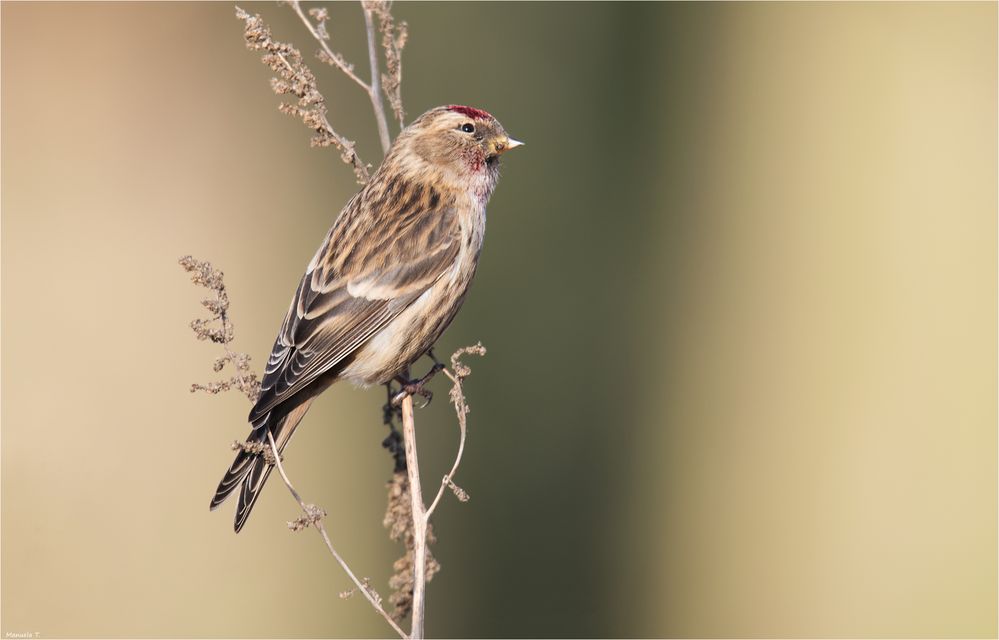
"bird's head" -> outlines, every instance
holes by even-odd
[[[472,107],[457,105],[448,105],[432,109],[420,116],[401,132],[393,147],[390,157],[411,169],[420,168],[464,179],[481,174],[495,178],[498,173],[499,159],[502,154],[523,144],[509,136],[501,124],[489,113]]]

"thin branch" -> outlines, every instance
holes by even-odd
[[[405,127],[405,116],[401,96],[402,70],[402,52],[408,40],[408,24],[404,21],[397,24],[391,13],[391,2],[372,2],[372,7],[379,20],[379,27],[382,37],[381,43],[384,50],[386,72],[382,77],[382,87],[401,129]]]
[[[428,511],[427,518],[435,510],[442,497],[445,487],[449,487],[460,502],[465,502],[469,501],[469,496],[462,488],[455,484],[453,480],[461,461],[467,434],[467,415],[471,410],[467,403],[463,390],[463,380],[471,375],[471,368],[461,361],[461,357],[466,354],[482,356],[486,356],[486,348],[479,342],[474,345],[460,348],[453,353],[450,360],[451,365],[450,369],[444,369],[444,373],[453,383],[449,396],[456,413],[460,432],[459,448],[451,470],[442,480],[442,484],[434,501]]]
[[[268,429],[268,436],[276,465],[285,484],[306,515],[289,524],[289,528],[298,529],[310,525],[315,527],[321,535],[327,548],[338,563],[373,607],[379,612],[402,639],[409,637],[380,605],[381,599],[371,587],[356,576],[335,549],[322,522],[322,518],[326,515],[325,511],[313,504],[306,504],[292,484],[283,467],[278,449],[272,433]]]
[[[468,494],[454,483],[453,479],[456,474],[462,458],[467,432],[466,415],[469,411],[462,390],[461,381],[463,376],[453,374],[446,368],[443,373],[452,381],[453,385],[450,396],[456,412],[460,434],[458,450],[452,468],[443,478],[435,498],[425,514],[428,519],[436,509],[444,494],[446,488],[450,487],[460,501],[464,502],[469,499]]]
[[[371,83],[369,89],[369,95],[375,115],[382,147],[383,153],[387,154],[391,143],[384,106],[382,99],[380,83],[380,68],[378,60],[375,30],[373,21],[374,3],[379,0],[362,0],[362,7],[365,19],[370,67],[371,71]]]
[[[371,87],[357,76],[353,70],[353,65],[347,63],[341,54],[332,51],[322,33],[317,30],[302,9],[298,0],[290,0],[289,3],[315,39],[319,42],[325,55],[319,57],[320,59],[329,64],[336,67],[362,88],[367,93],[371,94]]]
[[[371,101],[375,117],[383,153],[387,153],[391,143],[385,112],[381,97],[380,74],[372,16],[373,8],[368,0],[362,2],[367,34],[369,60],[372,77],[370,83],[365,83],[353,70],[353,65],[349,64],[342,55],[332,50],[327,41],[329,35],[316,28],[303,10],[298,0],[291,0],[289,3],[322,49],[319,56],[321,60],[339,69],[365,91]]]
[[[450,469],[441,481],[441,485],[433,501],[427,509],[427,519],[433,514],[444,495],[444,490],[450,487],[461,502],[468,502],[468,494],[460,487],[454,483],[454,476],[458,471],[458,467],[461,463],[461,457],[465,450],[465,437],[468,432],[465,423],[465,414],[468,410],[464,403],[465,399],[461,397],[461,406],[454,402],[455,411],[458,415],[458,429],[460,433],[458,437],[458,452]],[[461,382],[445,368],[444,373],[454,383],[456,388],[461,389]]]
[[[463,393],[462,382],[471,372],[470,368],[459,360],[465,354],[485,355],[486,349],[479,343],[473,346],[459,348],[451,357],[451,371],[443,369],[453,384],[450,395],[459,422],[460,438],[457,455],[449,473],[444,476],[435,498],[430,507],[426,507],[423,499],[418,458],[412,395],[406,395],[402,401],[402,417],[413,526],[413,577],[411,638],[421,640],[424,636],[425,612],[425,592],[427,579],[428,537],[431,516],[442,499],[445,488],[450,487],[461,502],[468,501],[468,494],[452,482],[461,461],[467,433],[466,417],[469,410]]]
[[[426,509],[423,501],[416,444],[415,421],[413,411],[413,397],[408,395],[402,400],[402,416],[410,494],[412,503],[412,514],[414,533],[414,576],[412,614],[410,637],[414,639],[422,639],[424,635],[424,623],[427,541],[426,534],[427,524]]]

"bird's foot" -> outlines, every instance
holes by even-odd
[[[421,378],[414,380],[407,380],[400,375],[396,378],[402,386],[401,390],[393,397],[390,403],[392,407],[398,407],[407,396],[416,395],[423,397],[426,401],[420,408],[423,408],[429,405],[433,397],[433,393],[424,386],[437,374],[445,369],[445,365],[435,361],[435,363],[427,374]]]

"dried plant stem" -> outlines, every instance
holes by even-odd
[[[411,395],[407,395],[402,402],[403,433],[405,445],[410,494],[412,503],[412,514],[414,538],[414,576],[412,611],[412,620],[410,636],[415,640],[424,638],[424,619],[426,576],[427,533],[428,514],[423,501],[417,453],[413,399]]]
[[[353,72],[351,66],[346,63],[341,56],[333,52],[330,48],[324,37],[318,32],[301,7],[299,0],[291,0],[289,3],[313,36],[321,46],[328,57],[326,61],[335,66],[356,83],[366,92],[370,93],[371,88]]]
[[[467,432],[467,416],[469,409],[463,393],[462,382],[471,372],[470,368],[459,360],[464,354],[485,355],[486,349],[480,344],[459,349],[451,356],[451,369],[445,368],[444,373],[453,383],[450,396],[458,420],[460,435],[458,450],[450,471],[443,479],[435,497],[429,508],[424,505],[420,476],[412,395],[407,395],[402,402],[402,419],[412,515],[413,537],[413,578],[411,639],[422,639],[424,635],[427,549],[430,518],[440,502],[446,488],[450,488],[462,503],[468,500],[468,494],[452,481],[462,460]]]
[[[443,478],[437,493],[433,501],[426,511],[426,516],[428,520],[436,509],[448,487],[452,487],[460,501],[468,501],[467,495],[454,484],[453,479],[456,474],[462,458],[467,432],[466,415],[468,411],[461,386],[461,377],[452,374],[447,368],[443,372],[453,383],[451,398],[456,410],[460,432],[458,450],[451,469]]]
[[[319,118],[319,123],[327,135],[334,140],[334,144],[343,151],[343,159],[353,167],[356,177],[360,183],[366,182],[370,176],[367,166],[356,152],[354,142],[349,140],[344,136],[336,131],[329,122],[324,112]],[[291,73],[295,73],[295,70],[284,54],[278,53],[278,57],[285,66]]]
[[[406,634],[396,622],[381,606],[379,597],[372,593],[373,589],[357,577],[335,549],[327,532],[322,522],[325,512],[314,505],[306,504],[292,484],[285,471],[272,433],[268,430],[268,436],[277,468],[286,486],[305,514],[301,522],[314,526],[319,532],[328,550],[354,583],[358,589],[375,609],[403,639],[408,638]]]
[[[372,78],[370,84],[363,81],[353,70],[340,54],[334,52],[330,47],[326,39],[315,27],[302,9],[298,0],[291,0],[289,3],[314,38],[320,45],[325,55],[321,56],[323,60],[339,69],[367,93],[372,104],[383,153],[387,153],[391,143],[386,116],[381,94],[379,65],[376,44],[376,36],[373,21],[373,11],[366,2],[362,3],[365,20],[368,44],[368,52]]]
[[[371,84],[369,88],[369,93],[376,119],[379,135],[384,153],[387,153],[391,142],[382,96],[380,84],[380,67],[378,59],[376,40],[376,35],[373,18],[373,10],[368,2],[363,2],[362,6],[365,19],[369,59],[371,74]]]

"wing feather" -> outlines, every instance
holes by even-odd
[[[401,313],[453,266],[460,247],[459,221],[452,202],[440,202],[440,197],[431,200],[437,207],[431,209],[423,199],[410,197],[405,201],[407,206],[396,212],[379,212],[383,219],[370,225],[361,220],[365,200],[363,196],[354,198],[337,220],[302,278],[268,360],[259,398],[250,415],[251,422],[285,402],[348,357]],[[385,229],[384,235],[373,239],[374,229]],[[365,227],[373,230],[367,234],[350,233]]]

